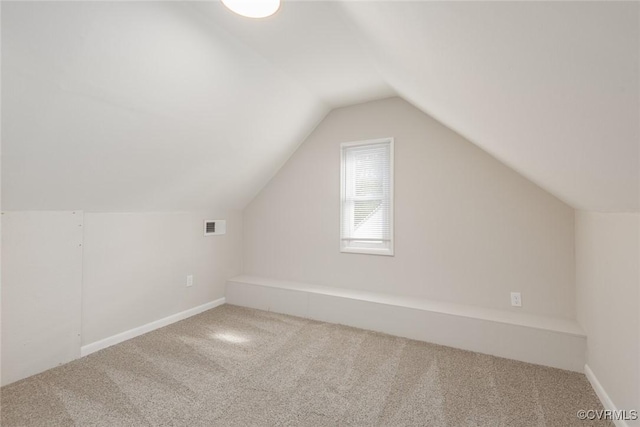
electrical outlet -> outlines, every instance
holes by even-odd
[[[186,286],[189,287],[193,286],[193,275],[187,275]]]
[[[515,307],[521,307],[522,305],[521,293],[519,292],[511,292],[511,305]]]

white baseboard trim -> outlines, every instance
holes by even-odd
[[[355,327],[486,354],[579,372],[583,372],[586,350],[586,337],[577,322],[496,310],[481,309],[477,307],[447,304],[415,298],[402,298],[391,295],[325,287],[246,276],[240,276],[227,281],[226,292],[226,302],[231,304]]]
[[[81,347],[80,357],[83,357],[98,351],[157,329],[185,319],[221,305],[225,304],[226,300],[224,297],[198,306],[169,316],[129,330],[101,340]]]
[[[611,399],[593,372],[586,363],[584,366],[584,372],[588,380],[592,386],[596,394],[603,405],[604,409],[610,410],[614,412],[618,410],[616,406]],[[618,427],[628,427],[628,423],[623,420],[613,420],[614,424]],[[583,409],[589,409],[588,407]]]

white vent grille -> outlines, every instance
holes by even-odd
[[[221,235],[226,234],[226,220],[204,220],[204,236],[217,235]]]

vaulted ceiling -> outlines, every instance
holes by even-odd
[[[399,95],[456,131],[575,208],[604,211],[636,211],[640,209],[640,3],[596,2],[286,2],[273,18],[253,21],[233,14],[216,1],[206,2],[2,2],[2,201],[4,210],[41,209],[82,209],[90,211],[183,210],[244,207],[331,108]]]

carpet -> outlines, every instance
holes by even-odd
[[[522,427],[543,426],[593,426],[612,425],[607,422],[578,420],[576,414],[579,409],[603,409],[584,375],[333,324],[228,305],[224,305],[0,389],[1,423],[3,427],[22,426],[190,426],[489,426]]]

